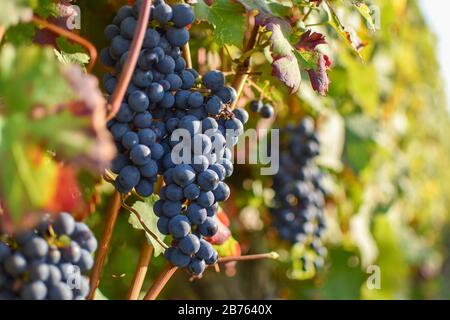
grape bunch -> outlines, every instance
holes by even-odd
[[[89,291],[89,281],[85,275],[92,267],[94,262],[93,255],[97,247],[97,242],[92,232],[86,224],[75,221],[69,213],[60,213],[57,218],[53,220],[48,216],[41,220],[36,229],[22,231],[9,238],[4,236],[0,242],[0,300],[84,300]]]
[[[250,110],[253,112],[257,113],[263,118],[268,119],[273,117],[275,112],[274,113],[274,109],[272,105],[268,103],[264,103],[261,99],[259,100],[254,100],[250,102]]]
[[[304,118],[298,126],[289,126],[281,131],[286,140],[281,142],[280,169],[274,178],[273,188],[275,192],[274,207],[270,209],[273,216],[274,225],[282,238],[293,243],[299,243],[304,245],[307,251],[314,254],[314,267],[318,268],[323,264],[327,251],[323,244],[322,237],[326,227],[324,213],[325,199],[327,191],[323,184],[323,174],[313,161],[319,154],[319,141],[312,118]],[[306,255],[301,259],[308,259]],[[307,264],[304,260],[303,266]]]
[[[133,189],[144,197],[154,192],[153,187],[158,175],[162,176],[165,184],[159,192],[160,199],[154,204],[154,211],[158,218],[158,227],[161,233],[173,236],[172,246],[165,253],[166,258],[174,265],[182,268],[187,267],[192,274],[199,275],[205,270],[206,265],[216,263],[218,254],[207,240],[217,232],[218,227],[215,215],[218,209],[218,203],[227,199],[231,192],[224,180],[233,173],[232,149],[237,142],[249,117],[246,111],[239,108],[231,110],[230,106],[236,99],[236,91],[231,87],[225,85],[225,75],[221,72],[213,69],[201,77],[196,70],[188,68],[182,55],[183,47],[189,40],[189,31],[185,28],[194,22],[195,18],[192,8],[184,3],[170,6],[163,1],[157,1],[151,9],[152,14],[136,68],[124,102],[114,120],[109,123],[110,130],[117,143],[119,154],[113,162],[111,170],[118,175],[115,181],[116,188],[121,194]],[[106,28],[105,34],[111,41],[110,47],[102,51],[102,59],[105,65],[115,68],[116,75],[108,74],[104,80],[104,86],[109,95],[113,92],[127,56],[141,2],[136,2],[135,6],[124,6],[118,12],[112,24]]]

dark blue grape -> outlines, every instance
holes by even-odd
[[[193,23],[195,19],[195,17],[194,13],[192,9],[189,5],[185,4],[177,4],[172,8],[173,14],[172,20],[175,26],[179,27],[180,28],[185,27]]]
[[[172,8],[168,5],[164,3],[163,3],[156,5],[153,11],[153,18],[157,21],[164,24],[165,23],[169,22],[172,18]]]
[[[149,147],[155,143],[156,141],[156,135],[154,131],[151,129],[147,128],[145,129],[139,130],[138,135],[140,143]]]
[[[128,98],[128,104],[130,108],[137,112],[145,112],[149,105],[149,99],[145,93],[141,91],[137,90],[137,91],[132,92]]]
[[[195,92],[191,93],[188,99],[188,103],[189,107],[193,108],[197,108],[202,106],[203,105],[204,99],[203,95],[199,92]]]
[[[140,179],[140,174],[138,169],[134,166],[125,166],[120,172],[116,180],[122,186],[128,190],[128,192],[138,184]]]
[[[188,71],[184,70],[179,74],[182,80],[182,89],[187,90],[192,88],[195,84],[195,79],[193,75]]]
[[[129,50],[131,43],[130,41],[126,39],[119,35],[114,38],[111,43],[111,46],[109,50],[110,55],[115,59],[120,59],[120,58],[123,54]]]
[[[170,44],[170,45],[175,46],[181,47],[183,46],[189,41],[190,37],[189,32],[184,28],[180,28],[172,27],[167,30],[166,35],[167,39]]]
[[[34,281],[24,285],[21,291],[21,298],[24,300],[43,300],[46,298],[47,292],[47,288],[43,281]]]
[[[138,69],[134,72],[132,80],[135,85],[140,87],[143,88],[150,86],[153,80],[153,73],[150,71],[146,71],[139,69]]]
[[[209,89],[214,90],[212,91],[217,91],[224,87],[225,82],[225,78],[222,72],[217,70],[212,70],[214,71],[210,71],[204,75],[202,80],[204,85]]]
[[[121,23],[120,28],[120,32],[121,36],[127,39],[132,39],[134,35],[134,33],[136,29],[137,22],[135,18],[133,17],[126,17]]]
[[[129,131],[123,135],[122,138],[122,144],[125,148],[130,149],[132,148],[139,143],[139,139],[137,134],[136,133],[132,131]]]
[[[136,185],[135,189],[138,194],[143,197],[147,197],[151,195],[153,193],[154,189],[154,184],[148,180],[142,179],[141,179],[139,183]]]
[[[191,260],[189,256],[183,253],[180,249],[176,248],[171,252],[170,257],[170,262],[175,266],[180,267],[178,268],[183,268],[188,266]]]
[[[192,201],[198,198],[200,194],[200,188],[195,184],[191,184],[185,187],[184,186],[183,193],[185,198]]]
[[[201,274],[205,271],[206,267],[206,264],[204,260],[202,260],[194,258],[195,259],[192,259],[188,267],[189,271],[194,275],[198,275],[197,276]]]
[[[192,224],[197,225],[199,225],[205,222],[207,216],[207,212],[205,208],[202,207],[195,203],[191,203],[187,208],[186,215]]]
[[[255,100],[250,103],[250,107],[251,111],[256,112],[260,112],[260,110],[261,110],[263,106],[263,102],[260,100]]]
[[[144,165],[139,167],[139,169],[141,176],[149,178],[155,177],[157,175],[158,171],[158,167],[156,162],[152,160],[146,164]]]
[[[180,215],[178,215],[172,218],[171,217],[169,224],[169,228],[170,234],[176,238],[182,238],[188,235],[191,229],[191,226],[189,220],[186,216]]]
[[[146,112],[141,112],[136,114],[134,118],[133,123],[136,128],[143,129],[151,127],[152,121],[152,116],[150,112],[144,111]]]
[[[262,118],[269,118],[273,117],[274,113],[274,111],[273,107],[269,104],[264,104],[260,110],[259,112]]]
[[[219,97],[215,96],[213,96],[207,101],[206,106],[206,111],[213,116],[218,115],[223,108],[223,104]]]
[[[211,217],[207,217],[204,222],[204,223],[200,224],[198,229],[202,236],[206,237],[210,237],[216,234],[216,233],[218,229],[218,225],[215,219]]]
[[[187,255],[191,255],[197,253],[200,248],[200,241],[198,237],[192,234],[188,234],[188,235],[181,239],[178,244],[179,249],[185,254]]]
[[[194,181],[196,176],[194,171],[190,165],[185,164],[181,164],[181,165],[176,166],[173,172],[173,178],[174,182],[178,184],[179,186],[184,187],[188,185]]]
[[[147,90],[149,99],[153,103],[157,103],[161,101],[164,97],[164,88],[159,83],[155,82],[153,82]]]
[[[106,26],[105,30],[104,31],[105,36],[108,40],[112,40],[112,39],[120,34],[120,29],[117,25],[113,24]]]
[[[160,35],[156,30],[149,28],[148,28],[146,32],[143,44],[144,49],[145,48],[151,49],[155,48],[158,44],[160,40]]]

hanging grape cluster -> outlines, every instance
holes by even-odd
[[[36,229],[22,231],[11,237],[3,235],[0,242],[0,300],[13,300],[17,299],[30,300],[84,300],[89,292],[89,280],[85,275],[94,265],[93,254],[97,247],[97,242],[92,232],[86,224],[75,221],[69,213],[60,213],[54,221],[48,215],[42,220]]]
[[[305,118],[296,126],[289,126],[281,130],[282,136],[285,140],[281,142],[280,151],[280,169],[274,178],[273,187],[275,193],[274,206],[271,210],[274,224],[282,238],[293,243],[299,243],[304,245],[306,250],[312,252],[314,257],[313,263],[319,268],[322,264],[327,251],[323,244],[322,237],[325,230],[325,219],[324,214],[325,198],[327,191],[323,184],[323,174],[313,161],[319,154],[320,145],[312,118]],[[303,255],[302,259],[307,259],[307,255]],[[303,265],[307,265],[307,261],[303,261]]]
[[[273,117],[275,113],[273,106],[269,103],[264,103],[261,99],[259,100],[254,100],[250,102],[249,106],[251,111],[255,113],[257,113],[263,118],[268,119]]]
[[[189,31],[185,28],[193,23],[195,18],[192,8],[185,4],[170,5],[158,0],[151,9],[151,17],[134,75],[118,114],[108,125],[120,152],[113,162],[111,170],[117,174],[115,185],[119,192],[126,193],[134,189],[140,196],[147,196],[153,193],[158,174],[163,176],[165,185],[159,192],[160,199],[154,204],[154,212],[159,217],[158,228],[162,234],[173,236],[172,246],[164,254],[172,264],[179,267],[187,267],[192,274],[199,275],[205,270],[206,265],[216,263],[218,256],[211,244],[204,239],[214,236],[218,228],[215,216],[219,202],[224,201],[230,196],[230,190],[224,180],[233,174],[232,149],[245,129],[244,125],[248,120],[248,113],[242,109],[231,110],[230,106],[236,99],[236,93],[233,88],[225,85],[225,77],[222,72],[215,70],[208,72],[202,77],[193,69],[186,68],[186,62],[182,56],[183,46],[189,42]],[[105,89],[110,95],[115,90],[117,79],[124,65],[135,29],[141,3],[137,2],[134,6],[124,6],[118,12],[112,24],[106,28],[105,33],[112,44],[101,53],[104,64],[116,68],[116,75],[108,74],[104,80]]]

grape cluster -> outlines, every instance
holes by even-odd
[[[69,213],[61,213],[55,220],[45,217],[35,230],[28,230],[19,232],[13,237],[0,241],[0,300],[22,299],[27,300],[84,300],[89,291],[89,279],[84,275],[93,267],[93,254],[97,247],[97,242],[93,234],[86,224],[75,221]]]
[[[259,114],[262,118],[268,119],[273,117],[274,115],[274,109],[272,105],[268,103],[264,103],[261,99],[259,100],[254,100],[250,102],[250,110],[254,112]]]
[[[302,243],[308,251],[314,253],[315,258],[313,262],[318,268],[322,265],[327,251],[322,242],[322,238],[325,228],[324,208],[327,191],[323,184],[323,174],[314,162],[315,157],[319,155],[319,140],[315,130],[314,123],[311,118],[304,118],[298,126],[289,126],[281,131],[285,135],[286,141],[281,142],[280,169],[274,178],[273,187],[275,192],[274,207],[270,210],[273,216],[274,224],[282,238],[293,243]]]
[[[118,114],[109,126],[118,146],[119,154],[113,162],[111,170],[118,175],[115,181],[116,189],[122,193],[128,192],[134,188],[137,193],[144,196],[151,194],[158,175],[162,175],[165,183],[159,193],[160,199],[154,204],[154,211],[158,218],[158,227],[161,233],[173,236],[172,246],[164,254],[174,266],[185,267],[194,275],[200,275],[208,264],[215,264],[218,254],[206,239],[214,235],[218,228],[215,216],[219,202],[226,200],[230,194],[230,189],[224,180],[233,173],[232,148],[237,142],[249,117],[244,109],[231,110],[230,106],[236,99],[236,92],[232,87],[226,86],[224,74],[216,70],[210,71],[202,77],[193,69],[186,68],[186,62],[182,56],[182,47],[189,41],[189,31],[185,28],[195,20],[192,8],[187,4],[168,5],[163,1],[157,1],[151,9],[151,17],[132,82]],[[105,34],[111,41],[111,46],[102,52],[103,62],[120,73],[127,55],[141,3],[137,1],[134,6],[124,6],[118,12],[113,24],[106,28]],[[111,74],[105,77],[104,86],[109,95],[113,92],[117,83],[117,76]]]

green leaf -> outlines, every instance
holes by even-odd
[[[31,7],[29,7],[29,0],[2,0],[0,14],[0,25],[5,27],[9,27],[9,26],[18,24],[19,22],[28,21],[32,18],[33,12]]]
[[[95,291],[94,295],[94,299],[92,300],[110,300],[100,291],[101,290],[97,288]]]
[[[239,4],[228,0],[215,0],[210,8],[203,0],[199,0],[197,4],[194,5],[194,9],[197,19],[208,22],[210,24],[214,27],[213,37],[219,46],[228,45],[234,45],[238,47],[242,47],[245,29],[245,19],[244,15],[245,11],[243,7]]]
[[[153,207],[154,203],[159,199],[156,195],[151,195],[153,196],[147,198],[143,201],[139,201],[135,202],[132,208],[136,210],[141,216],[145,224],[159,239],[163,241],[166,237],[158,231],[157,225],[158,217],[154,214]],[[165,251],[163,247],[148,234],[146,233],[147,239],[154,249],[154,256],[156,257]],[[129,222],[135,229],[140,230],[144,230],[141,224],[137,218],[133,213],[130,213]]]
[[[55,50],[55,53],[59,61],[63,64],[77,64],[83,67],[87,64],[88,64],[90,60],[90,56],[88,54],[82,53],[69,53],[62,51]]]
[[[6,36],[8,42],[16,46],[27,44],[31,44],[35,35],[35,30],[36,30],[33,24],[29,23],[22,23],[11,27],[7,29]]]
[[[56,16],[58,15],[58,11],[56,5],[56,3],[52,0],[37,0],[39,1],[33,0],[28,0],[33,3],[37,3],[38,1],[38,4],[34,5],[33,6],[35,13],[42,17],[46,18],[49,16]]]
[[[24,214],[29,210],[42,207],[50,198],[54,191],[54,181],[57,169],[56,165],[49,157],[44,154],[39,154],[36,148],[32,149],[26,139],[22,139],[23,132],[30,122],[26,117],[17,115],[10,117],[0,126],[2,142],[0,145],[0,157],[2,160],[2,170],[0,171],[1,197],[5,202],[4,204],[7,212],[15,223],[19,222]]]
[[[21,47],[17,49],[9,45],[5,45],[0,53],[0,96],[2,96],[5,107],[7,113],[23,112],[38,104],[47,107],[64,102],[69,101],[73,96],[67,82],[63,77],[60,66],[51,48],[41,48],[37,46],[31,46]]]
[[[357,10],[366,21],[370,30],[375,31],[376,29],[371,13],[371,9],[361,0],[351,0],[351,3],[353,7]]]
[[[369,163],[376,146],[374,139],[376,124],[372,119],[363,115],[354,115],[346,118],[346,134],[345,157],[347,164],[354,170],[358,172],[364,169]]]
[[[362,59],[360,51],[364,48],[365,44],[363,44],[354,30],[343,25],[340,19],[335,12],[325,1],[323,5],[325,9],[328,16],[328,24],[332,26],[345,42],[350,45],[354,52]]]

